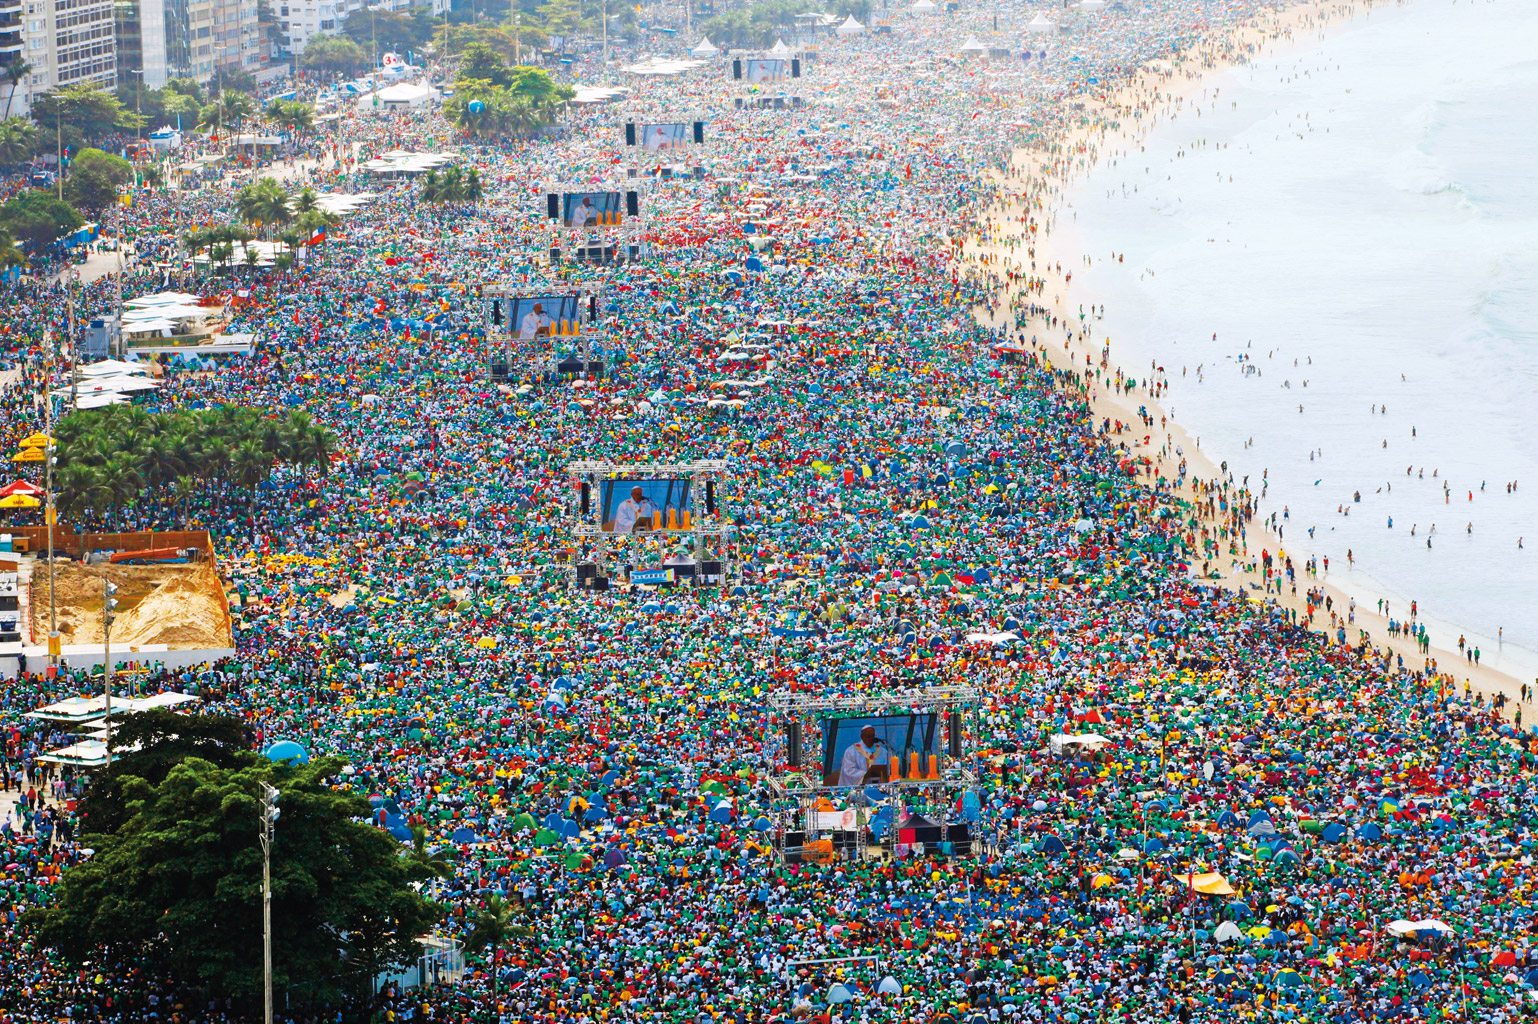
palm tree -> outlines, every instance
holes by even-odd
[[[471,166],[465,174],[463,188],[463,201],[478,203],[484,198],[484,190],[478,168]]]
[[[16,166],[27,160],[37,150],[39,135],[37,126],[27,118],[7,118],[0,122],[0,165],[9,166]]]
[[[243,187],[236,197],[236,212],[243,221],[271,230],[288,223],[293,219],[289,208],[287,195],[276,181],[270,178],[264,178],[259,181]]]
[[[10,87],[8,93],[4,114],[5,119],[9,120],[9,114],[16,90],[23,79],[35,69],[18,55],[14,57],[4,65],[3,70],[6,79]]]
[[[24,253],[15,245],[15,241],[9,232],[0,227],[0,267],[8,268],[27,264],[27,259]]]
[[[334,449],[334,437],[331,432],[320,426],[312,426],[306,431],[300,444],[298,461],[303,467],[316,466],[318,476],[324,478],[329,476],[329,470]]]
[[[254,501],[256,487],[270,475],[273,461],[259,441],[253,439],[239,446],[232,454],[231,463],[237,483],[249,490]]]
[[[293,213],[298,217],[319,210],[317,194],[313,188],[305,187],[292,200],[290,204]]]
[[[412,825],[411,830],[413,841],[412,849],[406,856],[413,862],[438,878],[447,879],[453,877],[454,871],[452,863],[439,852],[426,850],[426,828],[421,825]]]
[[[471,931],[466,941],[466,949],[473,952],[491,947],[492,994],[494,999],[498,988],[497,960],[501,948],[510,937],[527,937],[532,934],[530,928],[512,924],[513,907],[503,902],[500,896],[494,894],[489,897],[486,907],[477,914]]]

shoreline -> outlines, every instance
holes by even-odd
[[[1069,292],[1073,270],[1085,266],[1086,257],[1073,218],[1060,222],[1077,190],[1100,160],[1125,158],[1154,129],[1211,99],[1212,80],[1262,55],[1271,56],[1366,18],[1387,0],[1313,0],[1236,25],[1171,58],[1150,61],[1113,94],[1077,97],[1094,123],[1065,132],[1046,147],[1016,150],[996,201],[981,214],[977,229],[963,251],[975,272],[998,276],[1009,270],[1035,279],[1032,293],[1017,281],[997,280],[998,312],[990,321],[1057,367],[1083,374],[1085,394],[1097,417],[1135,425],[1145,407],[1151,418],[1130,428],[1123,441],[1131,458],[1147,457],[1144,485],[1193,503],[1213,496],[1210,488],[1198,494],[1192,480],[1208,484],[1228,479],[1220,465],[1169,412],[1170,394],[1141,377],[1145,371],[1120,367],[1108,338],[1096,344],[1093,317],[1074,328]],[[1422,654],[1414,640],[1388,635],[1389,620],[1374,604],[1381,598],[1402,609],[1409,604],[1374,587],[1366,569],[1305,572],[1306,545],[1291,546],[1267,526],[1257,509],[1254,518],[1243,521],[1237,552],[1214,554],[1206,578],[1196,571],[1201,557],[1191,552],[1193,579],[1236,588],[1297,614],[1298,623],[1334,639],[1342,627],[1353,642],[1361,631],[1376,650],[1401,657],[1406,666],[1431,669],[1447,677],[1450,690],[1465,688],[1488,699],[1500,693],[1511,702],[1501,710],[1508,719],[1520,708],[1520,688],[1528,681],[1510,666],[1470,663],[1456,648],[1459,633],[1490,654],[1538,655],[1423,614],[1415,618],[1433,637],[1428,653]],[[1262,551],[1293,560],[1302,589],[1266,584],[1257,568]],[[1018,328],[1016,311],[1020,302],[1046,309]],[[1201,528],[1211,527],[1214,542],[1228,517],[1214,517]],[[1308,590],[1316,588],[1321,599],[1310,620]],[[1139,381],[1133,390],[1119,387],[1124,376]]]

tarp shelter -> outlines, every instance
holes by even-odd
[[[1183,887],[1203,895],[1216,896],[1228,896],[1238,894],[1223,875],[1214,872],[1182,875],[1178,874],[1173,876],[1176,882]]]
[[[1396,938],[1407,939],[1414,939],[1422,933],[1437,933],[1444,937],[1450,937],[1456,934],[1452,927],[1437,919],[1407,920],[1400,919],[1389,922],[1385,927],[1385,931]]]
[[[1049,745],[1052,752],[1056,754],[1070,753],[1085,749],[1093,750],[1112,742],[1109,738],[1093,733],[1085,734],[1054,734],[1049,739]]]
[[[865,30],[863,25],[855,19],[853,15],[850,15],[845,22],[838,26],[834,33],[841,37],[845,37],[863,34]]]

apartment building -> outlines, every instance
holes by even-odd
[[[205,83],[213,77],[216,68],[214,30],[215,0],[119,0],[115,5],[118,55],[118,81],[120,85],[134,85],[142,72],[145,87],[157,89],[173,78],[189,78]]]
[[[8,62],[17,56],[31,68],[9,99],[11,117],[27,114],[34,96],[62,86],[89,84],[110,90],[116,87],[115,16],[112,0],[0,0],[0,58]]]

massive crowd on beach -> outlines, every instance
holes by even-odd
[[[424,827],[455,869],[426,890],[449,910],[442,930],[460,939],[493,894],[512,902],[531,932],[454,984],[379,992],[379,1019],[453,1022],[858,1020],[863,1021],[1520,1020],[1534,1017],[1532,774],[1538,753],[1499,713],[1426,663],[1379,647],[1321,592],[1303,614],[1277,603],[1285,587],[1313,598],[1307,568],[1260,546],[1255,492],[1222,473],[1200,478],[1152,426],[1162,379],[1063,351],[1088,333],[1050,299],[1064,268],[1033,265],[1054,191],[1094,153],[1068,140],[1071,128],[1122,129],[1104,95],[1154,58],[1174,77],[1250,53],[1241,21],[1284,31],[1270,4],[1163,0],[1063,14],[1065,32],[997,64],[955,53],[977,13],[901,22],[892,34],[826,40],[796,87],[810,105],[795,111],[737,111],[723,61],[676,77],[638,78],[624,104],[572,112],[559,137],[491,143],[462,139],[436,114],[347,114],[334,130],[366,157],[394,148],[455,153],[489,184],[484,201],[450,209],[419,203],[415,182],[383,180],[329,160],[294,172],[321,190],[376,195],[293,270],[231,271],[232,282],[143,265],[124,286],[246,290],[232,326],[261,339],[253,358],[171,375],[151,405],[303,408],[339,435],[341,449],[324,478],[282,471],[238,509],[145,497],[116,526],[207,525],[235,594],[236,656],[211,666],[146,674],[137,685],[182,690],[275,740],[341,756],[386,828]],[[776,859],[771,691],[844,697],[955,683],[981,688],[967,743],[978,783],[945,810],[977,839],[972,853],[897,845],[879,859],[785,864]],[[87,685],[35,666],[1,686],[7,814],[0,831],[0,1022],[226,1020],[235,1013],[121,963],[72,970],[14,925],[83,856],[71,802],[84,777],[47,773],[36,758],[62,738],[20,714]],[[733,525],[722,587],[580,591],[572,587],[572,459],[727,460],[720,500]],[[480,282],[549,282],[546,191],[633,187],[642,182],[644,259],[560,272],[599,289],[606,375],[598,382],[491,381]],[[10,441],[38,429],[38,324],[62,325],[62,292],[39,285],[6,306],[6,338],[31,359],[0,411]],[[702,118],[707,142],[685,154],[705,175],[627,179],[622,122]],[[231,219],[232,181],[135,197],[131,232]],[[1059,757],[1049,737],[1092,730],[1110,740],[1092,757]],[[1124,423],[1089,404],[1099,392],[1142,407]],[[651,539],[627,548],[636,565],[658,564],[672,549]],[[1197,893],[1190,872],[1222,874],[1232,894]],[[1389,923],[1435,919],[1451,930],[1391,935]],[[105,280],[84,288],[82,309],[104,308],[113,289]],[[999,15],[1021,41],[1021,11]],[[907,810],[936,813],[910,790]]]

